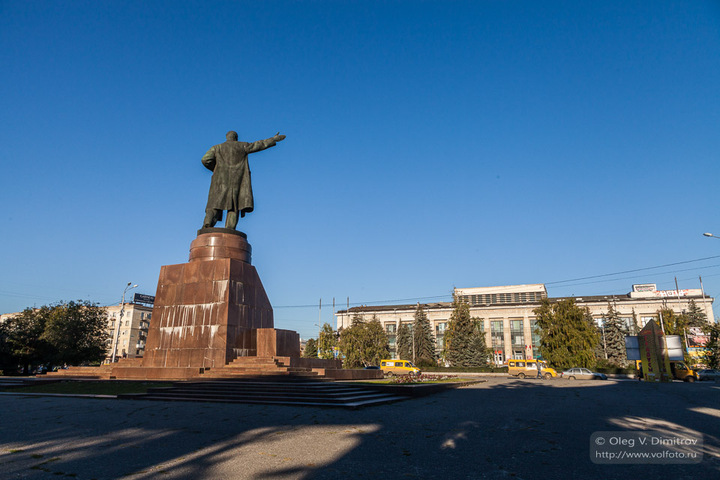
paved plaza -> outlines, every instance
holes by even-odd
[[[256,479],[361,478],[372,479],[433,478],[456,479],[616,479],[649,477],[681,479],[716,478],[720,473],[720,384],[652,384],[630,381],[519,380],[491,377],[484,383],[389,405],[355,410],[177,402],[172,403],[5,395],[0,396],[0,479],[21,479]],[[596,431],[623,432],[649,429],[674,434],[700,435],[704,442],[700,464],[678,464],[598,465],[590,460],[590,437]]]

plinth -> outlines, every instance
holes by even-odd
[[[251,264],[251,248],[244,233],[222,228],[207,228],[199,231],[196,239],[191,243],[188,263],[162,266],[160,274],[142,367],[149,368],[219,368],[239,357],[250,356],[299,356],[299,337],[296,332],[274,329],[272,307],[256,270]]]

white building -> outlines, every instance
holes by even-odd
[[[495,362],[500,365],[510,358],[535,358],[539,356],[539,337],[533,333],[535,329],[535,317],[533,310],[539,306],[541,300],[548,297],[544,284],[470,288],[456,288],[454,294],[469,304],[471,316],[481,320],[486,334],[486,344],[492,348]],[[664,291],[658,290],[654,284],[633,285],[633,290],[626,294],[572,297],[581,308],[587,307],[595,320],[600,324],[603,316],[608,310],[608,303],[612,304],[614,309],[626,324],[631,334],[635,333],[651,319],[658,321],[658,310],[669,307],[678,313],[688,310],[691,299],[705,312],[708,320],[713,321],[712,298],[707,296],[699,289],[692,289]],[[395,356],[396,331],[401,324],[412,324],[417,305],[386,305],[388,306],[356,307],[336,312],[337,330],[349,327],[354,317],[359,316],[367,321],[375,317],[383,324],[390,341],[391,355]],[[421,304],[431,323],[436,339],[436,349],[438,353],[443,347],[443,336],[452,312],[452,303],[448,302]],[[550,298],[555,301],[565,298]]]
[[[106,363],[111,360],[114,346],[116,358],[134,358],[143,356],[150,322],[152,314],[152,307],[133,303],[126,303],[106,307],[107,313],[108,345]]]

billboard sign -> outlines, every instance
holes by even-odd
[[[154,306],[155,297],[153,296],[143,294],[135,293],[133,299],[133,303],[145,304],[150,306]]]
[[[652,382],[663,381],[671,381],[672,378],[671,373],[667,347],[666,346],[666,339],[659,325],[654,320],[650,320],[638,334],[638,343],[642,365],[642,372],[644,380]]]
[[[705,347],[709,340],[709,336],[704,333],[700,327],[691,327],[687,329],[688,343],[688,348],[698,348]]]

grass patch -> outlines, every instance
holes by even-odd
[[[7,389],[5,391],[11,392],[28,393],[80,394],[101,395],[114,395],[130,393],[146,393],[149,388],[168,387],[173,384],[169,382],[146,382],[142,381],[138,382],[118,381],[67,381],[63,380],[58,382]]]

